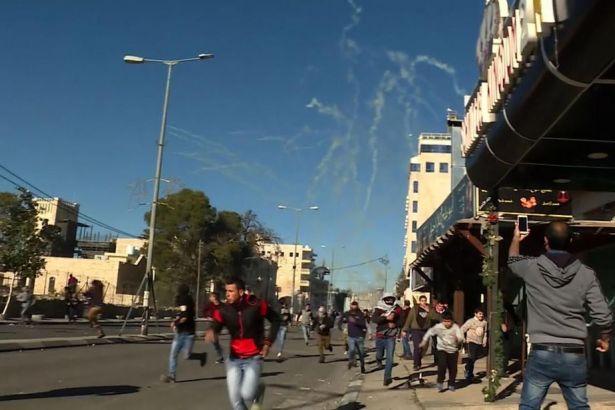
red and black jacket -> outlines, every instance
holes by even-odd
[[[220,305],[213,313],[213,327],[215,331],[220,331],[222,327],[226,327],[231,337],[230,349],[231,357],[246,358],[259,355],[263,345],[271,345],[275,339],[279,328],[281,319],[277,313],[269,307],[267,303],[253,296],[244,295],[239,302],[232,304],[225,303]],[[264,322],[265,317],[271,324],[267,335],[264,334],[265,329]]]

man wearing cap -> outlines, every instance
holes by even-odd
[[[340,328],[343,322],[347,325],[348,339],[348,370],[352,367],[356,366],[355,357],[355,352],[358,353],[361,369],[361,373],[365,373],[365,367],[364,358],[365,354],[364,343],[365,336],[367,332],[367,324],[366,319],[363,313],[360,309],[357,301],[352,301],[350,305],[350,310],[343,314],[339,322]]]
[[[594,271],[582,263],[568,251],[571,240],[571,230],[565,222],[551,222],[547,227],[544,239],[546,253],[538,257],[521,256],[519,251],[520,243],[529,234],[522,234],[516,225],[509,251],[508,268],[525,282],[527,291],[528,319],[528,331],[531,344],[531,351],[528,358],[519,408],[523,410],[539,409],[552,382],[558,382],[568,407],[572,409],[590,409],[586,392],[587,372],[585,345],[587,330],[585,318],[587,306],[595,322],[601,329],[601,335],[597,342],[597,351],[608,352],[613,325],[613,315],[609,308]]]
[[[391,293],[384,293],[374,310],[372,320],[376,325],[376,359],[379,369],[385,368],[384,377],[384,385],[387,386],[392,383],[392,372],[395,344],[396,339],[399,331],[398,323],[401,312],[401,308],[395,303],[396,297]],[[382,361],[386,356],[386,363],[384,367]]]

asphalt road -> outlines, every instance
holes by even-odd
[[[132,409],[229,409],[224,366],[213,363],[214,354],[211,346],[199,340],[195,345],[195,352],[208,351],[210,361],[202,368],[197,361],[179,361],[176,384],[163,384],[158,378],[166,371],[170,342],[151,342],[53,349],[46,350],[0,353],[2,381],[0,385],[0,409]],[[267,385],[264,409],[333,409],[344,394],[351,379],[356,374],[355,370],[348,371],[340,340],[334,336],[334,352],[327,356],[327,363],[319,365],[316,345],[306,347],[297,329],[293,328],[289,333],[286,348],[287,359],[280,364],[273,359],[277,351],[275,347],[264,365],[263,379]]]

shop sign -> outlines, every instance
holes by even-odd
[[[545,28],[554,21],[552,0],[520,0],[518,7],[505,12],[501,0],[488,0],[477,48],[477,55],[480,73],[480,80],[473,94],[465,102],[466,110],[462,128],[462,141],[464,153],[468,154],[478,137],[484,135],[495,120],[495,114],[499,112],[517,77],[522,74],[523,68],[536,47],[536,43]]]
[[[498,212],[509,214],[530,214],[538,216],[554,216],[569,217],[572,213],[570,194],[566,191],[562,191],[546,189],[524,189],[500,188],[498,191]],[[486,202],[490,195],[487,191],[480,189],[477,203],[481,204]]]

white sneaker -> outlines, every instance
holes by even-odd
[[[282,357],[282,353],[280,351],[277,355],[277,358],[281,358]]]

